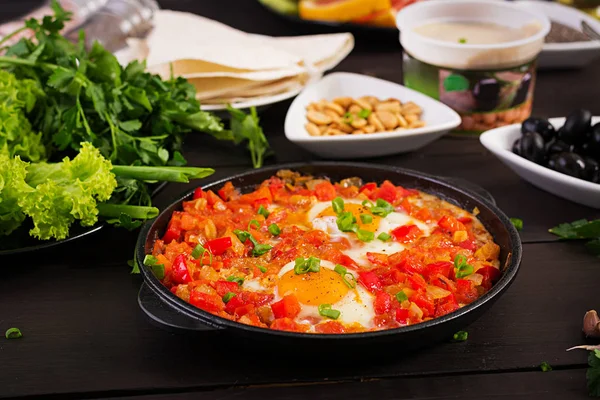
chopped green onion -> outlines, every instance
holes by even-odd
[[[270,215],[269,211],[261,205],[260,206],[257,212],[260,215],[264,216],[266,218]]]
[[[463,44],[467,43],[467,39],[465,38],[460,38],[459,41],[459,43]]]
[[[335,264],[337,265],[334,268],[334,272],[335,272],[343,276],[344,275],[347,273],[347,268],[339,264]]]
[[[251,238],[253,239],[251,234],[249,232],[245,231],[238,230],[234,230],[234,233],[242,243],[244,243]]]
[[[229,302],[236,294],[232,292],[229,292],[225,294],[222,299],[225,303]]]
[[[255,244],[255,245],[252,252],[253,256],[259,256],[264,254],[273,248],[271,247],[273,246],[266,244]]]
[[[367,109],[361,109],[357,114],[360,118],[364,118],[365,119],[369,117],[371,113],[371,111]]]
[[[241,287],[244,282],[244,278],[233,276],[229,276],[226,281],[235,282]]]
[[[348,123],[346,124],[351,124],[353,121],[353,116],[350,112],[346,112],[343,117],[343,122]]]
[[[247,229],[248,229],[249,232],[251,230],[249,229],[253,226],[257,229],[261,228],[260,227],[260,223],[256,220],[251,220],[248,225]]]
[[[155,265],[158,262],[157,258],[151,255],[146,255],[143,262],[144,265],[149,266]]]
[[[334,272],[339,273],[337,274],[341,275],[342,279],[346,285],[350,288],[355,288],[356,286],[356,279],[352,273],[348,273],[346,267],[343,266],[339,264],[337,264],[334,269]]]
[[[380,240],[385,242],[386,241],[390,239],[391,237],[388,233],[384,232],[383,232],[379,234],[377,238]]]
[[[309,272],[319,272],[320,270],[320,259],[310,256],[307,261],[308,267]]]
[[[320,315],[334,320],[337,320],[341,314],[339,310],[332,309],[330,304],[322,304],[318,306],[318,310]]]
[[[453,335],[453,339],[456,341],[466,341],[468,338],[468,332],[464,331],[459,331]]]
[[[389,203],[386,201],[382,199],[377,199],[375,205],[370,210],[372,214],[377,215],[383,217],[385,217],[394,211],[394,207]]]
[[[296,258],[295,262],[294,271],[297,275],[306,273],[311,272],[320,272],[320,259],[311,256],[307,259],[301,258],[303,257]]]
[[[523,222],[521,219],[517,218],[510,218],[511,223],[512,223],[517,230],[517,231],[521,231],[523,228]]]
[[[355,216],[350,212],[342,212],[338,214],[336,222],[338,229],[343,232],[352,232],[357,229],[356,220]]]
[[[153,273],[156,277],[156,278],[160,280],[164,279],[165,275],[165,271],[164,264],[158,264],[158,262],[157,258],[151,255],[146,255],[143,263],[146,267],[147,265]]]
[[[361,204],[363,205],[361,206],[369,207],[369,208],[374,206],[374,203],[372,201],[368,200],[364,200]]]
[[[372,222],[373,219],[371,215],[367,214],[360,214],[360,218],[362,223],[364,224],[368,224]]]
[[[199,244],[195,246],[191,254],[194,259],[198,259],[203,256],[203,255],[206,250],[203,246],[202,244]]]
[[[274,223],[269,225],[268,230],[273,236],[278,236],[281,232],[281,231],[277,224]]]
[[[267,270],[267,268],[263,266],[258,266],[258,269],[263,273],[265,273]]]
[[[395,296],[398,302],[402,303],[404,301],[408,300],[408,296],[406,294],[403,290],[400,290]]]
[[[343,212],[344,210],[344,200],[340,197],[336,197],[336,198],[332,200],[332,205],[333,211],[337,214],[339,214]]]
[[[459,268],[458,271],[456,273],[456,278],[463,278],[474,273],[474,268],[472,265],[466,264]]]
[[[457,268],[459,268],[467,263],[467,257],[461,254],[457,254],[454,260],[454,266]]]
[[[7,339],[17,339],[22,337],[23,336],[22,333],[19,328],[16,328],[12,327],[14,328],[9,328],[5,333],[6,340]]]
[[[374,238],[374,233],[370,231],[359,229],[357,229],[356,232],[358,239],[364,242],[369,242],[373,240]]]
[[[546,362],[542,362],[540,365],[540,369],[544,372],[552,371],[552,369],[551,365]]]

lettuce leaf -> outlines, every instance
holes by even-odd
[[[25,179],[27,172],[27,163],[21,160],[19,156],[12,158],[5,154],[0,153],[0,235],[7,235],[19,227],[26,217],[18,204],[19,200],[28,195],[34,189],[25,183]]]

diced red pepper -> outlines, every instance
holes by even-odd
[[[389,260],[388,255],[380,253],[376,253],[368,252],[366,254],[368,261],[375,265],[384,266],[390,265],[389,264]]]
[[[262,205],[266,210],[270,203],[270,200],[267,198],[262,198],[255,200],[252,204],[252,205],[255,211],[258,211]]]
[[[227,195],[224,189],[222,188],[217,191],[217,193],[219,196],[223,201],[227,201]]]
[[[228,236],[208,241],[205,245],[205,248],[209,250],[213,255],[221,255],[228,249],[232,247],[232,239]]]
[[[361,271],[357,273],[359,274],[358,282],[362,284],[366,288],[373,293],[382,290],[382,285],[380,280],[374,272],[370,271]]]
[[[238,294],[230,299],[226,304],[225,307],[225,311],[230,314],[234,314],[235,310],[240,307],[244,306],[246,304],[243,299],[241,294]]]
[[[306,327],[302,325],[296,323],[293,319],[287,318],[280,318],[275,320],[271,323],[270,328],[272,329],[286,331],[299,332],[306,331]]]
[[[417,219],[421,221],[428,221],[432,219],[432,216],[429,210],[429,209],[424,207],[415,212],[413,216]]]
[[[174,294],[176,294],[177,290],[179,285],[174,285],[176,286],[171,287],[170,291]]]
[[[252,304],[246,304],[246,305],[235,308],[234,312],[234,316],[238,318],[243,316],[249,313],[253,313],[255,310],[255,306]]]
[[[371,192],[377,189],[377,184],[373,182],[369,182],[371,183],[367,183],[362,186],[359,191],[361,193],[366,191]]]
[[[455,298],[454,293],[444,298],[440,299],[435,309],[435,317],[439,317],[445,315],[458,309],[459,305]]]
[[[464,224],[467,224],[472,222],[472,218],[470,217],[462,217],[458,218],[458,221]]]
[[[329,235],[323,231],[321,230],[312,230],[303,234],[303,238],[309,243],[318,248],[329,241]]]
[[[459,221],[455,218],[456,217],[446,215],[441,218],[438,222],[438,226],[440,227],[446,231],[453,233],[457,231],[466,231],[466,227]]]
[[[190,275],[187,264],[187,257],[183,254],[179,254],[173,262],[172,266],[171,277],[174,282],[178,284],[188,283],[192,281],[191,273]]]
[[[434,302],[426,293],[422,292],[418,292],[409,299],[413,302],[423,311],[423,316],[428,317],[433,316],[435,312],[435,307]]]
[[[501,277],[501,273],[499,269],[492,266],[485,266],[479,269],[475,272],[483,276],[483,278],[481,286],[489,290],[496,281]]]
[[[328,181],[324,181],[314,186],[315,195],[319,201],[330,201],[334,199],[337,195],[335,187]]]
[[[239,199],[240,202],[244,204],[252,204],[256,201],[260,199],[268,199],[270,205],[272,201],[272,195],[270,189],[264,186],[262,186],[254,192],[242,195]]]
[[[408,243],[423,235],[422,230],[412,223],[411,225],[403,225],[398,227],[391,232],[392,236],[395,241],[402,243]]]
[[[335,334],[344,333],[345,329],[343,325],[339,322],[335,321],[328,321],[326,322],[317,324],[315,327],[315,331],[319,333],[330,334]]]
[[[287,295],[281,300],[272,304],[271,307],[273,314],[275,318],[294,318],[298,315],[301,310],[301,306],[297,299],[294,295]]]
[[[388,314],[384,314],[380,315],[376,315],[373,319],[373,324],[377,327],[382,329],[386,329],[394,327],[394,318]]]
[[[199,308],[209,312],[218,312],[223,310],[225,305],[223,301],[219,296],[196,291],[191,291],[190,298],[189,302],[193,305]]]
[[[447,261],[441,261],[434,263],[427,265],[423,274],[426,278],[430,279],[436,275],[441,275],[445,277],[449,278],[454,268],[454,263]]]
[[[454,282],[448,278],[440,274],[435,275],[431,276],[430,280],[430,284],[441,288],[449,291],[453,293],[456,292],[456,286],[455,282]]]
[[[384,200],[390,203],[394,203],[397,197],[397,193],[396,188],[391,182],[386,180],[380,185],[379,189],[372,193],[370,197],[373,201],[379,198]]]
[[[174,240],[178,241],[181,237],[182,232],[181,225],[181,213],[178,212],[173,214],[170,221],[167,229],[163,237],[164,244],[168,244]]]
[[[408,275],[407,277],[407,281],[414,290],[424,289],[427,287],[427,283],[422,276],[418,274],[413,274],[415,275]]]
[[[400,206],[403,210],[404,209],[407,214],[411,215],[413,211],[413,207],[411,202],[407,199],[409,198],[404,198],[400,204]]]
[[[473,281],[469,280],[461,279],[457,279],[456,284],[457,288],[455,293],[456,299],[459,303],[468,304],[476,300],[478,296],[478,292],[475,286]]]
[[[220,280],[215,282],[215,288],[219,296],[223,296],[229,292],[237,293],[240,291],[240,287],[237,282],[233,282],[222,280]]]
[[[212,190],[208,190],[210,191],[205,192],[205,196],[207,200],[207,202],[210,206],[214,206],[215,203],[222,202],[221,198],[215,194]]]
[[[392,302],[391,301],[391,297],[389,293],[382,291],[377,293],[374,302],[374,309],[376,314],[379,315],[384,314],[390,311]]]
[[[201,187],[199,187],[194,190],[193,198],[194,200],[196,199],[203,198],[203,195],[204,193]]]
[[[397,322],[403,325],[407,325],[409,322],[409,309],[397,308],[395,312],[395,318]]]
[[[475,251],[477,248],[475,240],[468,239],[458,244],[460,247],[468,250]]]

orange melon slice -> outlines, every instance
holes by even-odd
[[[345,22],[354,20],[373,13],[391,9],[391,0],[301,0],[299,4],[299,14],[301,18],[309,20],[334,21]]]

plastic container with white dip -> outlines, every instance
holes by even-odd
[[[403,72],[405,85],[437,99],[451,107],[461,115],[462,123],[457,132],[467,134],[478,134],[489,129],[523,121],[530,116],[536,75],[535,62],[550,28],[550,22],[545,15],[504,2],[477,0],[430,0],[414,4],[401,10],[397,16],[397,24],[400,31],[400,41],[404,50]],[[477,44],[462,40],[452,41],[435,39],[414,31],[428,24],[454,22],[485,23],[503,26],[514,29],[529,29],[534,33],[521,39],[489,44]]]

